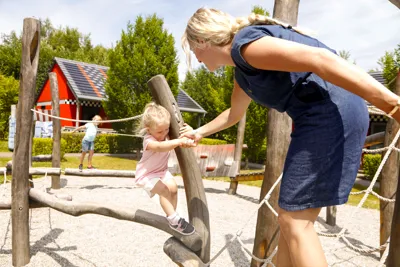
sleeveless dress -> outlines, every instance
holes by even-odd
[[[245,27],[236,34],[232,43],[231,55],[235,65],[235,79],[245,93],[256,102],[269,108],[273,108],[280,112],[285,112],[292,118],[294,128],[291,134],[291,139],[284,167],[279,199],[279,206],[285,210],[292,211],[343,204],[347,201],[359,168],[361,155],[369,124],[369,117],[367,108],[364,100],[356,95],[321,79],[318,75],[308,72],[295,72],[269,71],[257,69],[248,64],[242,56],[241,51],[242,46],[265,36],[271,36],[315,47],[322,47],[337,53],[314,38],[298,33],[292,29],[277,25],[258,25]]]

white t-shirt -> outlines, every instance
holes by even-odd
[[[92,123],[88,123],[86,124],[85,125],[86,129],[86,133],[83,139],[87,141],[92,142],[95,140],[97,133],[97,126]]]

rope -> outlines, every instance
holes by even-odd
[[[56,119],[67,121],[79,122],[83,122],[87,123],[90,122],[94,122],[91,120],[79,120],[67,118],[56,116],[48,114],[32,109],[30,110],[34,112],[35,113],[40,114],[44,116],[50,117]],[[125,121],[134,120],[139,118],[143,115],[141,114],[139,115],[127,118],[111,120],[104,120],[100,122],[102,123],[112,123]]]

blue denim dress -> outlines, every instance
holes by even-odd
[[[367,132],[369,123],[368,111],[364,100],[354,94],[321,79],[318,75],[308,72],[295,72],[269,71],[257,69],[248,64],[241,55],[241,47],[264,36],[271,36],[315,47],[322,47],[335,52],[314,38],[297,33],[292,29],[277,25],[259,25],[247,27],[239,31],[234,38],[232,45],[231,55],[235,63],[235,76],[236,80],[245,93],[256,102],[269,108],[273,108],[281,112],[286,112],[293,120],[294,128],[284,167],[279,200],[279,206],[285,210],[292,211],[343,204],[347,201],[359,168],[361,155]]]

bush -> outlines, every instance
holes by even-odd
[[[223,140],[207,138],[202,138],[199,144],[206,145],[220,145],[227,144],[227,141]]]
[[[53,144],[53,139],[49,138],[33,138],[32,153],[33,156],[40,155],[50,155],[52,154]],[[61,145],[60,158],[63,158],[66,152],[67,141],[62,138],[61,139]]]
[[[372,180],[381,162],[381,155],[377,154],[371,155],[372,154],[368,154],[363,156],[363,166],[364,172],[368,179]],[[380,180],[380,177],[377,179]]]

